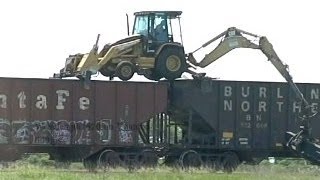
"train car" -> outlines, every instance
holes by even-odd
[[[80,81],[72,80],[42,79],[4,78],[0,78],[0,160],[13,160],[17,159],[24,153],[46,152],[50,154],[51,158],[60,161],[81,161],[88,157],[87,162],[104,162],[113,165],[117,165],[122,161],[128,161],[140,154],[140,162],[147,153],[143,153],[151,148],[147,145],[142,143],[139,131],[141,124],[147,121],[155,115],[166,111],[167,107],[167,83],[128,82],[113,82],[93,81],[90,85],[90,89],[85,89]]]
[[[281,156],[290,157],[295,155],[286,148],[285,131],[298,132],[300,106],[295,95],[291,90],[287,83],[269,82],[223,81],[206,78],[199,80],[178,80],[171,82],[127,82],[105,81],[92,81],[89,89],[84,88],[83,84],[77,80],[39,79],[9,78],[0,78],[0,160],[15,160],[25,153],[34,153],[41,152],[48,153],[52,159],[59,161],[83,161],[85,166],[89,168],[99,166],[156,166],[159,158],[164,157],[166,165],[178,165],[184,167],[198,167],[202,166],[220,168],[230,171],[237,167],[238,163],[245,162],[254,163],[268,156]],[[316,113],[320,95],[320,84],[297,84]],[[320,138],[320,122],[315,119],[311,122],[313,129],[313,137]]]
[[[175,81],[171,83],[170,100],[170,108],[171,120],[180,125],[182,133],[181,141],[182,147],[172,149],[168,154],[170,160],[177,159],[186,166],[198,166],[202,164],[210,165],[214,164],[229,169],[234,169],[242,161],[254,163],[268,156],[282,156],[287,157],[296,156],[286,148],[286,141],[285,132],[290,131],[295,132],[299,132],[299,113],[301,110],[298,99],[287,83],[273,82],[222,81],[218,80],[205,79],[203,80],[185,80]],[[315,114],[320,101],[320,84],[299,83],[298,86],[312,107],[312,110]],[[312,133],[313,137],[320,139],[320,121],[314,117],[311,121]]]

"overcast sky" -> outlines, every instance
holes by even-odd
[[[315,82],[320,83],[320,52],[319,48],[320,38],[319,34],[320,30],[319,21],[320,14],[318,2],[314,1],[288,1],[270,0],[266,1],[248,0],[211,1],[205,0],[190,1],[166,0],[157,1],[121,0],[114,1],[100,0],[54,0],[50,1],[40,0],[12,0],[0,2],[0,20],[1,24],[0,33],[1,68],[0,77],[20,77],[47,78],[64,67],[65,59],[69,54],[89,52],[98,33],[102,34],[99,43],[101,49],[105,43],[113,42],[126,36],[126,12],[130,16],[131,26],[133,22],[133,12],[144,10],[179,10],[183,11],[181,23],[182,24],[183,40],[186,52],[191,52],[213,37],[219,34],[231,26],[256,34],[266,36],[273,45],[280,58],[288,65],[295,82]],[[213,64],[204,69],[197,69],[198,72],[205,72],[210,76],[222,79],[237,80],[284,81],[281,76],[259,50],[245,49],[237,49],[226,55]],[[206,52],[211,50],[215,47],[194,54],[200,60]],[[145,80],[144,77],[135,76],[134,80]],[[102,76],[96,79],[104,79]]]

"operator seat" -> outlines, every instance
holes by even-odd
[[[163,19],[160,23],[160,24],[157,25],[155,29],[155,37],[156,41],[163,42],[168,42],[168,33],[166,25],[166,21],[164,20]]]

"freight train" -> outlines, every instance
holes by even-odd
[[[286,131],[297,132],[299,128],[298,117],[301,110],[296,95],[287,83],[270,82],[225,81],[206,78],[202,79],[148,82],[91,81],[90,89],[83,88],[81,81],[73,80],[48,79],[10,78],[0,78],[0,160],[8,161],[19,159],[23,153],[48,153],[52,159],[59,161],[82,161],[86,168],[126,166],[132,166],[139,167],[143,166],[152,167],[157,165],[159,158],[164,158],[164,163],[168,165],[175,165],[183,167],[198,167],[202,166],[220,168],[230,171],[234,169],[242,162],[255,163],[268,156],[274,156],[291,157],[296,155],[286,147],[287,140],[285,136]],[[317,106],[320,101],[320,84],[299,83],[298,86],[310,104]],[[320,121],[310,121],[314,138],[320,138]]]

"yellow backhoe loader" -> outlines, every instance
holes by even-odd
[[[69,56],[66,60],[65,66],[58,74],[54,74],[54,77],[58,78],[71,77],[77,77],[81,79],[89,79],[91,75],[99,72],[103,75],[110,78],[117,77],[125,81],[131,79],[135,72],[151,80],[158,80],[164,77],[169,80],[173,80],[180,77],[183,72],[187,71],[188,66],[186,60],[184,49],[181,43],[173,40],[172,24],[174,23],[180,25],[180,19],[181,11],[144,11],[134,13],[135,18],[132,35],[124,39],[122,39],[114,43],[105,45],[103,49],[98,53],[98,46],[99,34],[95,45],[90,52],[86,54],[78,54]]]

